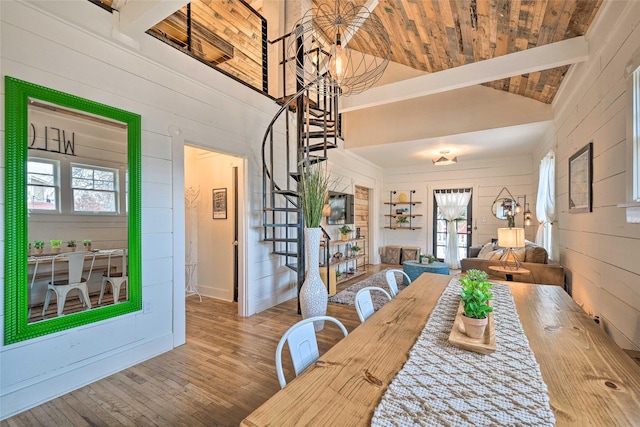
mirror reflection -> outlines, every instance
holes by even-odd
[[[496,218],[503,220],[507,219],[508,215],[512,215],[514,206],[515,206],[515,202],[510,198],[497,198],[494,202],[492,206],[492,212]]]
[[[29,99],[28,113],[27,176],[28,241],[29,323],[36,322],[86,310],[91,310],[128,300],[128,211],[127,124],[48,104],[35,99]]]

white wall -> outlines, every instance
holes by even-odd
[[[413,219],[412,225],[422,227],[418,230],[393,230],[385,229],[383,233],[383,245],[419,246],[425,254],[433,253],[433,190],[453,188],[473,188],[472,201],[472,245],[484,244],[497,236],[497,228],[506,226],[506,221],[495,218],[491,211],[491,206],[503,187],[507,187],[513,196],[526,195],[535,222],[535,193],[538,179],[533,174],[532,159],[528,156],[505,158],[497,156],[495,160],[481,160],[475,161],[471,158],[459,158],[457,164],[446,166],[435,166],[430,163],[417,167],[385,169],[384,185],[380,193],[380,202],[374,205],[377,209],[377,216],[383,227],[389,225],[389,217],[383,216],[389,213],[389,206],[383,203],[389,201],[389,191],[397,191],[396,198],[401,191],[408,194],[410,190],[417,190],[412,199],[422,202],[411,211],[424,216]],[[526,238],[535,241],[535,227],[526,227]],[[520,213],[516,218],[516,225],[521,226],[523,217]]]
[[[141,114],[142,118],[142,160],[143,200],[142,285],[143,299],[152,301],[153,312],[144,315],[140,312],[0,348],[2,363],[2,380],[0,394],[2,418],[8,416],[172,348],[181,332],[174,329],[173,317],[184,318],[184,312],[173,312],[174,295],[172,266],[174,231],[172,227],[173,206],[172,139],[167,131],[171,124],[206,135],[222,147],[234,145],[247,157],[255,177],[258,161],[256,142],[275,110],[273,102],[148,36],[141,36],[138,50],[123,45],[111,38],[112,15],[88,2],[55,3],[54,7],[65,20],[59,19],[40,9],[52,4],[2,1],[0,5],[2,20],[1,37],[2,73],[48,87]],[[262,271],[264,281],[273,275],[276,267]],[[259,224],[259,212],[253,216]],[[92,32],[82,26],[90,24]]]
[[[574,299],[587,313],[602,316],[607,331],[621,347],[639,350],[640,343],[640,224],[626,223],[625,209],[616,206],[626,202],[626,178],[631,172],[627,165],[627,151],[630,141],[627,135],[627,114],[632,106],[625,66],[640,47],[640,2],[604,2],[587,36],[590,48],[590,56],[587,62],[574,65],[567,75],[554,104],[556,132],[550,135],[535,156],[536,166],[549,149],[556,150],[556,224],[561,263],[567,268],[569,287]],[[568,213],[568,159],[578,150],[593,140],[593,212],[574,214]]]

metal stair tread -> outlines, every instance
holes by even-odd
[[[262,225],[265,227],[275,227],[273,228],[281,227],[300,228],[300,224],[294,223],[289,224],[273,223],[266,223]]]

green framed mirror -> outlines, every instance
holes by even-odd
[[[4,344],[9,344],[141,310],[141,117],[136,114],[10,77],[5,75],[5,325]]]

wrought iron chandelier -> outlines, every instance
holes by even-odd
[[[296,25],[287,47],[287,57],[296,59],[288,61],[299,82],[304,86],[312,82],[318,82],[313,89],[322,94],[337,93],[344,96],[360,93],[371,87],[383,74],[389,61],[390,51],[389,37],[379,18],[363,6],[357,6],[350,2],[345,3],[338,0],[334,5],[323,3],[314,10],[308,11]]]

